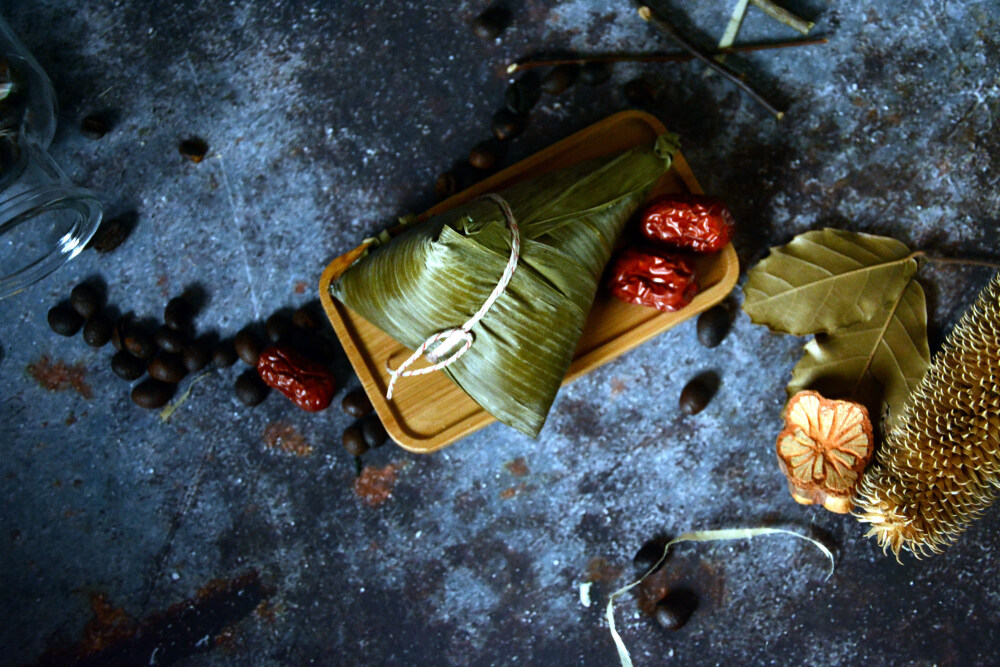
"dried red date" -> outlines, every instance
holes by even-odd
[[[649,204],[641,215],[640,226],[641,233],[649,240],[660,242],[676,248],[708,253],[719,251],[728,244],[732,236],[734,222],[731,213],[721,200],[703,195],[689,194],[671,194],[656,198]]]
[[[323,410],[330,405],[336,388],[333,373],[323,365],[297,352],[286,345],[274,345],[267,348],[260,354],[257,365],[258,374],[267,385],[278,390],[302,409],[311,412]]]
[[[652,250],[640,250],[629,248],[620,253],[612,268],[609,287],[614,296],[628,303],[652,307],[662,311],[675,311],[689,304],[698,290],[694,263],[690,258]]]

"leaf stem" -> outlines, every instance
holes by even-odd
[[[798,16],[778,5],[771,0],[751,0],[752,4],[759,8],[770,17],[786,25],[803,34],[807,34],[814,27],[814,23],[806,20]]]
[[[692,54],[692,56],[704,63],[728,80],[737,86],[771,113],[779,120],[784,116],[784,112],[778,109],[765,99],[758,91],[742,80],[738,74],[724,64],[718,62],[701,50],[679,33],[677,29],[654,12],[650,7],[643,5],[638,10],[640,17],[674,40],[677,44]]]
[[[940,264],[950,264],[991,268],[996,270],[1000,270],[1000,262],[959,258],[950,258],[927,255],[924,251],[916,251],[911,254],[911,258],[922,259],[926,262]]]

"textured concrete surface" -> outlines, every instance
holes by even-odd
[[[698,601],[692,620],[677,633],[664,632],[627,597],[618,607],[619,627],[638,664],[989,664],[1000,645],[999,512],[989,511],[946,554],[922,561],[885,557],[855,520],[798,506],[789,497],[772,452],[785,385],[804,341],[770,334],[740,314],[729,337],[715,350],[700,347],[690,321],[565,388],[537,442],[495,425],[431,457],[386,447],[364,457],[393,493],[376,507],[355,494],[355,466],[338,441],[351,419],[336,409],[308,416],[275,395],[251,411],[233,397],[234,368],[210,376],[194,387],[192,397],[167,423],[129,403],[127,386],[108,369],[109,353],[50,333],[44,314],[81,279],[99,277],[117,309],[156,318],[167,299],[194,285],[206,294],[198,329],[228,335],[276,310],[309,302],[322,267],[369,232],[432,203],[434,178],[485,137],[507,84],[502,67],[519,56],[548,51],[672,50],[625,2],[510,0],[512,25],[493,43],[475,38],[468,25],[485,3],[373,2],[146,3],[139,0],[2,1],[0,10],[47,70],[59,93],[61,125],[51,152],[77,182],[98,192],[109,214],[137,213],[131,238],[109,256],[90,252],[18,297],[0,303],[0,567],[2,663],[63,665],[86,638],[136,627],[163,641],[128,646],[143,664],[229,665],[346,664],[614,664],[615,653],[601,616],[606,595],[637,573],[632,557],[649,539],[690,529],[775,522],[816,531],[837,548],[837,572],[826,582],[823,556],[801,541],[780,538],[677,549],[660,581]],[[621,85],[637,75],[653,81],[659,96],[648,109],[685,138],[683,151],[706,190],[726,197],[741,224],[736,244],[745,266],[801,231],[827,225],[896,236],[913,247],[955,256],[996,258],[1000,244],[997,135],[1000,8],[993,2],[847,2],[788,2],[831,40],[827,46],[733,57],[730,61],[789,112],[780,124],[716,76],[705,78],[697,65],[618,65],[611,82],[540,99],[527,129],[502,158],[507,165],[627,105]],[[931,304],[932,343],[937,343],[990,276],[984,269],[923,269]],[[724,30],[731,2],[676,2],[658,5],[706,46]],[[701,414],[684,418],[674,406],[686,380],[709,369],[721,378],[719,393]],[[43,358],[77,367],[90,391],[44,389],[25,369]],[[114,131],[96,142],[79,135],[80,118],[103,108],[116,112]],[[752,9],[740,41],[797,37]],[[199,165],[183,160],[176,144],[192,134],[208,140],[211,156]],[[578,586],[593,580],[590,608],[579,601]],[[312,450],[284,451],[295,431]]]

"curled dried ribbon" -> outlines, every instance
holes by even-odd
[[[426,374],[440,370],[455,362],[470,349],[474,341],[471,329],[482,319],[505,290],[511,279],[518,263],[520,248],[520,235],[519,228],[507,201],[497,194],[489,193],[478,199],[490,199],[499,206],[511,231],[511,253],[507,264],[496,286],[477,312],[460,327],[441,331],[429,336],[395,371],[387,366],[389,377],[386,398],[391,400],[395,383],[399,378]],[[421,356],[426,356],[432,365],[420,369],[408,370]],[[450,356],[440,360],[442,356],[450,352]]]

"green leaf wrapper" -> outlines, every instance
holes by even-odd
[[[508,287],[472,332],[476,340],[468,352],[442,371],[495,418],[534,438],[538,434],[570,364],[602,274],[626,222],[646,198],[648,191],[669,168],[678,145],[676,136],[665,133],[654,143],[543,175],[498,192],[509,204],[521,232],[521,257]],[[433,333],[462,326],[481,306],[497,284],[510,254],[510,232],[499,206],[490,200],[475,200],[412,227],[386,245],[372,250],[331,284],[331,294],[404,345],[414,350]],[[418,376],[402,378],[399,382],[421,382]]]

